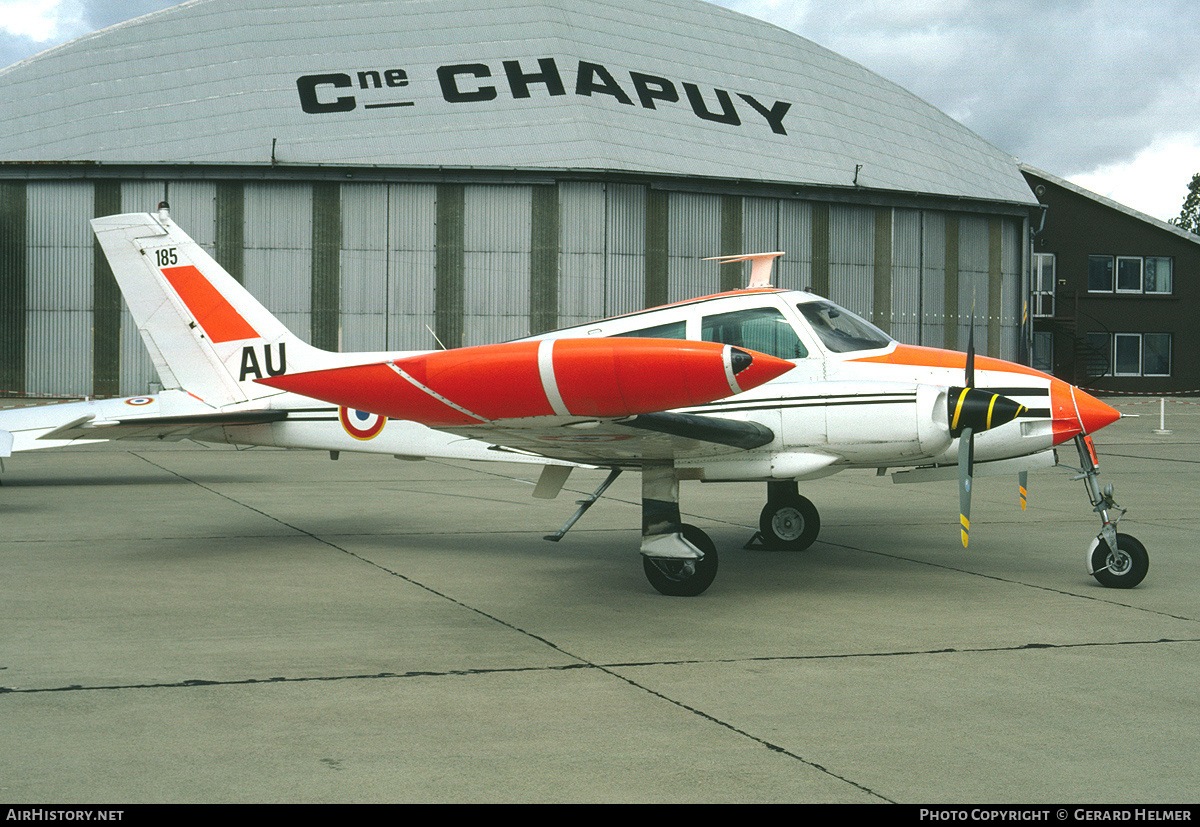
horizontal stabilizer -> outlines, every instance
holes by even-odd
[[[119,427],[155,427],[228,425],[227,426],[260,424],[284,420],[288,415],[287,410],[254,410],[248,411],[221,413],[208,413],[191,415],[140,417],[94,423],[92,427],[98,428]]]
[[[754,422],[720,418],[699,415],[667,412],[655,412],[636,416],[631,419],[618,421],[620,425],[648,430],[675,436],[750,450],[772,442],[776,436],[769,428]]]
[[[83,416],[43,434],[39,439],[145,439],[149,438],[172,439],[184,438],[203,430],[228,426],[246,426],[280,421],[287,418],[287,410],[254,410],[184,415],[135,417],[107,420],[96,420],[94,413]]]
[[[8,431],[0,430],[0,458],[11,456],[14,439],[13,434]]]

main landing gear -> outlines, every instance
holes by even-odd
[[[818,511],[811,501],[800,495],[795,481],[768,481],[768,500],[761,513],[759,523],[760,531],[756,536],[767,549],[786,551],[804,551],[814,543],[820,531],[820,519]]]
[[[671,463],[646,464],[642,471],[642,551],[645,576],[656,590],[667,596],[695,596],[704,592],[712,583],[717,573],[718,561],[715,545],[705,532],[691,524],[682,524],[678,504],[678,479]]]
[[[662,594],[673,596],[695,596],[705,592],[717,574],[718,558],[715,545],[705,532],[695,526],[681,522],[678,504],[678,480],[674,468],[668,463],[645,465],[642,474],[643,535],[641,549],[645,574],[652,586]],[[761,515],[759,536],[765,547],[776,550],[799,551],[811,546],[820,530],[820,518],[814,505],[799,494],[794,481],[768,483],[768,502]]]
[[[1081,467],[1075,479],[1083,479],[1095,513],[1100,515],[1102,522],[1101,531],[1088,547],[1086,561],[1088,573],[1104,586],[1111,588],[1132,588],[1140,584],[1148,572],[1149,558],[1145,547],[1134,537],[1116,532],[1117,525],[1127,510],[1115,504],[1112,484],[1107,484],[1101,489],[1099,481],[1099,464],[1091,438],[1082,434],[1075,437]]]

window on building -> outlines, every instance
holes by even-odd
[[[1053,373],[1053,332],[1047,331],[1033,331],[1032,365],[1034,369],[1049,373]]]
[[[1116,292],[1142,292],[1142,259],[1138,257],[1117,257],[1116,278]]]
[[[1088,291],[1093,292],[1111,292],[1113,288],[1113,271],[1114,265],[1112,256],[1103,256],[1091,255],[1088,260]]]
[[[1172,335],[1168,333],[1087,333],[1086,344],[1080,356],[1088,373],[1094,376],[1108,375],[1123,376],[1171,376]]]
[[[1145,262],[1145,293],[1164,293],[1168,294],[1172,292],[1172,281],[1173,259],[1166,257],[1146,257]]]
[[[1136,376],[1141,374],[1141,335],[1118,333],[1113,335],[1113,373],[1117,376]]]
[[[1167,294],[1172,292],[1173,259],[1169,257],[1154,257],[1090,255],[1088,259],[1088,291],[1094,293]]]
[[[1038,253],[1033,255],[1032,268],[1032,288],[1033,316],[1038,317],[1053,317],[1055,313],[1056,263],[1055,254]]]
[[[1150,376],[1171,376],[1171,334],[1163,333],[1143,334],[1143,375]]]

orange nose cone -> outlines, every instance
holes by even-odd
[[[1117,410],[1076,387],[1073,391],[1080,421],[1084,431],[1089,434],[1103,428],[1119,419],[1121,415]]]
[[[1051,397],[1054,439],[1056,445],[1073,438],[1080,433],[1092,433],[1105,427],[1120,418],[1120,413],[1113,408],[1080,389],[1055,378],[1051,385]]]

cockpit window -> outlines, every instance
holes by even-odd
[[[685,339],[686,322],[679,321],[636,330],[613,334],[615,336],[624,337],[671,339]]]
[[[765,307],[707,316],[702,319],[702,340],[726,344],[757,351],[783,359],[806,358],[809,354],[792,327],[777,308]]]
[[[798,305],[799,310],[829,350],[838,353],[881,348],[889,345],[894,340],[873,325],[852,313],[829,302],[810,302]]]

